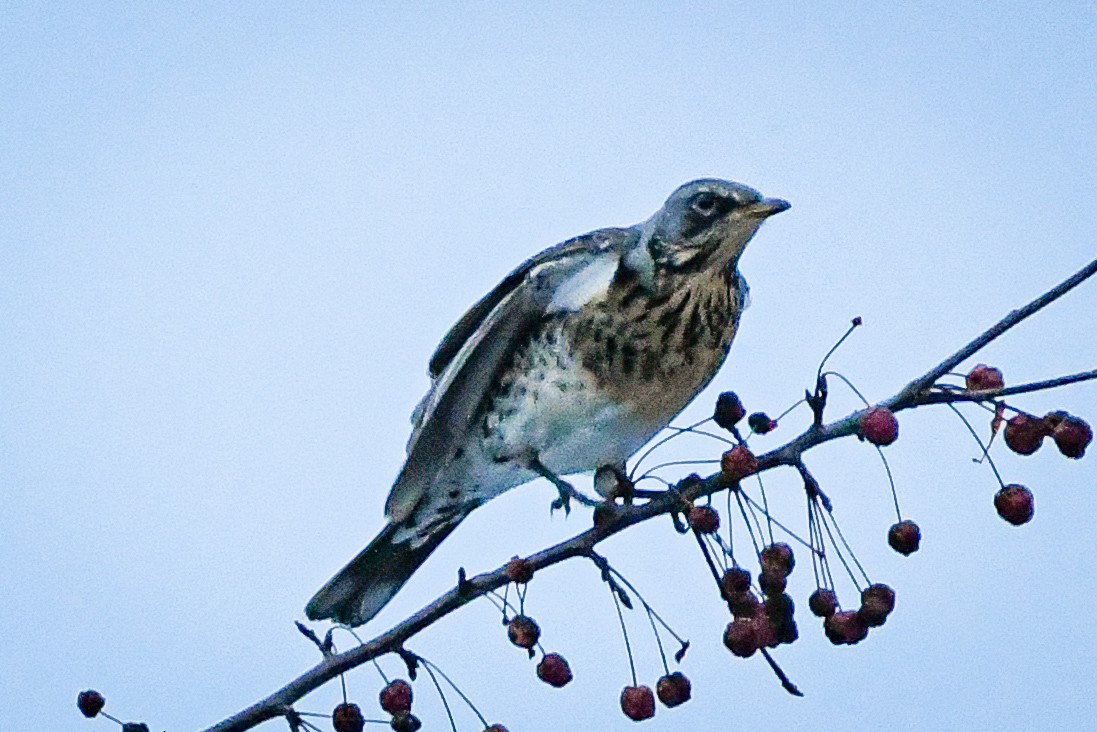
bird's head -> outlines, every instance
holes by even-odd
[[[790,204],[784,200],[764,197],[756,190],[738,183],[716,179],[701,179],[684,184],[672,193],[658,212],[642,225],[641,242],[654,267],[685,271],[722,267],[734,268],[745,246],[766,218],[789,208]]]

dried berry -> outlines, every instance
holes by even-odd
[[[546,683],[557,688],[563,687],[573,679],[573,675],[569,665],[564,657],[556,653],[550,653],[545,655],[539,663],[536,669],[537,676]]]
[[[641,721],[652,718],[655,712],[655,700],[654,695],[650,687],[642,686],[629,686],[624,688],[621,694],[620,702],[623,713],[634,721]]]
[[[759,554],[759,559],[763,572],[778,575],[786,576],[790,575],[795,565],[795,559],[791,547],[783,541],[765,546]]]
[[[895,442],[898,437],[898,422],[891,410],[885,407],[875,407],[864,412],[861,416],[859,422],[862,436],[869,442],[878,446],[886,446]]]
[[[1089,424],[1080,418],[1067,415],[1052,429],[1051,435],[1061,453],[1069,458],[1078,459],[1083,457],[1086,449],[1093,439],[1093,432]]]
[[[861,619],[867,627],[875,627],[883,625],[888,615],[893,611],[895,604],[895,593],[890,587],[884,584],[877,583],[869,586],[861,592],[861,606],[858,612]]]
[[[714,534],[719,528],[720,523],[719,514],[710,506],[692,506],[688,513],[688,521],[691,528],[702,534]]]
[[[726,596],[729,596],[735,593],[747,592],[750,588],[751,578],[750,572],[737,566],[726,571],[722,577],[721,582],[721,586]]]
[[[721,464],[721,473],[724,480],[730,483],[736,482],[758,471],[758,460],[745,445],[738,445],[722,455]]]
[[[868,628],[856,611],[840,611],[826,618],[824,622],[824,628],[827,638],[836,645],[849,644],[854,644],[866,639],[868,632]]]
[[[365,722],[364,718],[358,705],[351,703],[342,703],[335,708],[332,715],[333,725],[335,732],[362,732]]]
[[[513,644],[519,647],[527,649],[532,649],[538,641],[540,636],[540,629],[537,623],[530,617],[523,615],[517,615],[508,622],[508,637]]]
[[[728,391],[722,393],[718,396],[714,412],[713,418],[717,425],[726,430],[731,431],[734,427],[745,415],[745,409],[736,393]]]
[[[777,423],[771,419],[768,415],[762,412],[757,412],[751,414],[748,418],[748,424],[753,432],[762,435],[766,434],[776,429]]]
[[[87,718],[93,718],[98,715],[105,705],[105,699],[98,691],[92,690],[86,690],[78,694],[77,705],[80,712]]]
[[[783,574],[775,574],[764,570],[759,576],[759,585],[764,595],[769,596],[781,595],[787,587],[787,577]]]
[[[1036,452],[1041,445],[1044,438],[1048,434],[1046,426],[1043,421],[1025,414],[1018,414],[1007,421],[1004,433],[1004,438],[1008,447],[1015,452],[1022,455],[1030,455]]]
[[[519,584],[528,583],[532,578],[534,573],[534,569],[531,563],[527,560],[515,556],[505,565],[504,572],[508,579],[513,582]]]
[[[749,589],[745,591],[729,593],[727,598],[729,606],[735,618],[749,618],[754,617],[761,603],[755,595]]]
[[[836,595],[832,590],[825,588],[818,588],[813,592],[809,598],[808,603],[809,608],[814,615],[824,618],[828,617],[836,612],[837,608],[837,599]]]
[[[888,544],[896,551],[904,555],[910,555],[919,549],[921,536],[919,527],[915,522],[908,520],[903,520],[891,526],[888,533]]]
[[[656,693],[660,701],[670,709],[680,705],[691,699],[691,684],[688,678],[681,672],[673,672],[662,677],[657,681]]]
[[[394,732],[417,732],[422,726],[421,722],[415,715],[408,713],[401,713],[393,716],[390,726]]]
[[[1021,525],[1030,521],[1034,514],[1034,498],[1030,490],[1023,485],[1011,484],[998,491],[994,498],[994,505],[999,515],[1008,522],[1014,525]]]
[[[121,728],[121,732],[149,732],[149,727],[144,723],[127,722],[122,724]]]
[[[413,696],[412,688],[406,680],[396,679],[385,686],[379,694],[380,705],[384,711],[392,715],[409,712],[411,708]]]
[[[970,391],[979,391],[1002,388],[1004,384],[1003,372],[997,368],[991,367],[985,364],[979,364],[970,371],[966,377],[966,388]]]
[[[753,655],[760,647],[755,618],[736,617],[726,628],[723,641],[726,647],[736,656],[743,658],[747,658]]]

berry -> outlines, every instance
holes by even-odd
[[[714,412],[713,418],[717,425],[726,430],[731,431],[734,427],[745,415],[745,409],[736,393],[728,391],[722,393],[718,396]]]
[[[103,708],[105,704],[105,699],[98,691],[92,690],[86,690],[78,694],[77,703],[78,708],[83,715],[88,718],[94,718]]]
[[[559,688],[565,686],[573,679],[573,674],[565,658],[556,652],[545,655],[537,666],[536,671],[538,677],[547,684]]]
[[[364,728],[364,718],[358,705],[351,703],[342,703],[335,708],[332,716],[335,732],[361,732]]]
[[[726,628],[723,641],[726,647],[736,656],[743,658],[749,658],[760,648],[759,639],[754,618],[736,617]]]
[[[729,569],[725,572],[721,580],[721,586],[726,596],[730,597],[732,594],[746,592],[750,590],[751,576],[748,570],[737,567]]]
[[[854,644],[866,639],[868,632],[868,628],[864,623],[857,612],[851,611],[840,611],[826,618],[824,622],[824,628],[827,638],[835,645]]]
[[[523,615],[517,615],[508,622],[508,637],[513,644],[519,647],[527,649],[532,649],[538,641],[540,636],[540,629],[537,623],[530,617]]]
[[[1004,384],[1003,374],[1001,370],[984,364],[978,364],[970,371],[966,377],[966,389],[969,391],[979,391],[1002,388]]]
[[[532,579],[534,572],[532,565],[528,560],[515,556],[505,565],[504,572],[508,579],[515,583],[522,584],[527,583]]]
[[[808,603],[809,608],[814,615],[825,618],[834,614],[837,609],[837,600],[836,595],[832,590],[825,588],[817,588],[809,598]]]
[[[634,721],[641,721],[652,718],[655,712],[655,701],[653,692],[648,686],[628,686],[623,689],[620,699],[621,708],[625,715]]]
[[[785,576],[790,575],[795,565],[795,560],[791,547],[782,541],[764,547],[760,553],[759,558],[763,573]]]
[[[509,730],[502,724],[497,723],[485,728],[484,732],[509,732]]]
[[[1066,414],[1052,430],[1051,435],[1061,453],[1069,458],[1078,459],[1083,457],[1086,449],[1093,439],[1093,432],[1089,424],[1083,420]]]
[[[896,551],[904,555],[910,555],[919,549],[921,536],[919,527],[914,521],[904,520],[892,525],[888,533],[888,544]]]
[[[719,528],[720,523],[719,516],[715,509],[709,506],[692,506],[688,513],[688,520],[690,527],[699,533],[704,534],[714,534]]]
[[[781,595],[785,590],[787,586],[787,578],[782,574],[774,574],[764,570],[759,576],[759,585],[764,595],[769,596]]]
[[[758,468],[758,460],[745,445],[738,445],[722,455],[721,464],[721,470],[722,476],[725,481],[734,483],[756,472]]]
[[[657,683],[656,693],[660,701],[670,709],[680,705],[691,699],[691,684],[688,678],[681,672],[673,672],[660,678]]]
[[[1039,449],[1045,436],[1047,436],[1047,428],[1043,421],[1025,414],[1019,414],[1007,421],[1004,433],[1004,438],[1008,447],[1015,452],[1022,455],[1031,455]]]
[[[877,583],[869,586],[861,592],[861,605],[858,614],[863,623],[868,627],[875,627],[883,625],[888,615],[893,611],[895,604],[895,593],[890,587],[884,584]]]
[[[122,724],[121,732],[149,732],[149,727],[144,723],[129,722]]]
[[[762,412],[757,412],[751,414],[748,418],[748,423],[752,431],[757,434],[764,435],[776,429],[777,423],[771,419],[768,415]]]
[[[727,598],[729,606],[735,618],[753,618],[761,604],[755,594],[749,590],[730,593]]]
[[[385,712],[393,715],[410,712],[413,696],[412,688],[408,682],[399,678],[386,685],[379,694],[380,705]]]
[[[422,726],[421,721],[415,716],[409,713],[401,713],[393,716],[390,726],[394,732],[417,732]]]
[[[878,446],[886,446],[895,442],[898,437],[898,423],[893,413],[885,407],[876,407],[863,412],[859,420],[861,433],[868,442]]]
[[[1023,485],[1012,484],[1004,487],[994,496],[994,505],[999,515],[1008,522],[1014,525],[1023,525],[1032,519],[1034,514],[1034,499],[1030,490]]]

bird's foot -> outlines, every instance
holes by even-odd
[[[550,506],[550,513],[562,508],[566,515],[570,514],[570,504],[573,499],[583,506],[594,507],[599,505],[600,501],[592,498],[581,492],[568,482],[561,479],[558,479],[553,482],[558,491],[558,498],[553,500]]]
[[[550,513],[563,508],[566,515],[570,514],[572,500],[589,507],[597,506],[599,502],[576,489],[571,483],[562,479],[535,459],[529,462],[530,468],[555,486],[559,494],[557,499],[553,500],[550,506]]]

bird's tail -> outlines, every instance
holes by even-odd
[[[468,513],[459,513],[447,521],[430,527],[423,533],[410,532],[407,523],[389,523],[373,541],[315,594],[306,607],[306,615],[314,621],[329,618],[336,622],[356,626],[363,624],[376,615],[392,598],[434,550],[453,530]]]

